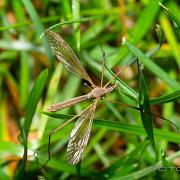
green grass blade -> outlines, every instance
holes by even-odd
[[[26,167],[27,159],[28,146],[27,145],[27,135],[24,128],[20,125],[21,134],[20,135],[20,139],[23,143],[24,147],[24,151],[23,158],[18,164],[15,172],[15,179],[22,179],[22,177],[24,173]]]
[[[62,3],[65,15],[69,20],[72,16],[71,10],[70,1],[64,0],[62,0]]]
[[[151,113],[151,111],[149,97],[148,89],[144,75],[142,70],[140,70],[139,81],[139,87],[140,91],[139,94],[139,105],[140,109],[144,110]],[[148,137],[149,138],[152,145],[155,151],[156,151],[154,136],[153,129],[153,122],[152,115],[150,114],[145,113],[142,111],[140,111],[141,117],[142,122]]]
[[[100,20],[102,21],[97,21],[93,24],[94,25],[87,30],[87,31],[82,34],[81,42],[81,46],[85,47],[86,46],[87,46],[92,39],[97,37],[98,33],[99,34],[107,27],[115,20],[115,17],[111,17],[111,16],[107,18],[104,21]]]
[[[27,53],[26,52],[22,52],[21,54],[20,67],[20,88],[19,86],[20,92],[20,101],[21,107],[25,107],[25,106],[27,102],[27,96],[28,98],[27,94],[29,93],[29,86],[30,78],[29,63],[29,57]]]
[[[35,25],[35,28],[38,36],[42,35],[41,34],[44,30],[43,26],[36,11],[35,10],[35,9],[31,1],[29,0],[21,0],[27,11]]]
[[[9,154],[14,155],[18,155],[23,153],[23,146],[19,144],[17,144],[10,142],[1,140],[0,143],[0,154],[2,155]]]
[[[180,100],[180,90],[176,90],[178,91],[175,91],[166,95],[161,96],[156,98],[151,98],[150,101],[151,104],[160,104],[169,102],[178,101]]]
[[[131,133],[135,135],[141,135],[145,136],[146,134],[144,128],[136,125],[132,125],[119,122],[115,121],[107,121],[98,119],[94,119],[94,126],[97,127],[106,128],[110,130],[118,131],[120,132]],[[166,130],[162,130],[154,128],[154,135],[155,137],[164,139],[170,142],[179,143],[180,143],[180,135],[176,133],[171,132]],[[42,112],[45,114],[51,117],[59,119],[60,121],[63,120],[67,120],[73,117],[73,115],[69,115],[54,113],[46,112]]]
[[[138,20],[136,24],[132,33],[132,38],[133,36],[132,42],[136,44],[140,40],[142,39],[149,29],[151,27],[152,23],[156,17],[157,14],[160,8],[158,3],[161,2],[163,2],[163,0],[152,0],[154,1],[149,1],[149,4],[147,4],[146,8],[143,10],[139,16]],[[145,18],[146,20],[146,21],[144,20]]]
[[[121,171],[121,173],[124,168],[125,170],[127,166],[131,164],[136,163],[140,160],[139,157],[140,155],[141,157],[143,153],[149,144],[149,141],[145,140],[147,141],[144,141],[137,145],[137,147],[128,154],[124,160],[120,159],[119,159],[109,167],[105,169],[102,173],[103,175],[104,173],[104,177],[107,173],[109,177],[109,178],[113,175],[117,173],[117,171]]]
[[[80,0],[72,0],[72,12],[73,20],[79,19],[80,17]],[[76,43],[76,47],[79,52],[80,50],[80,23],[77,23],[73,24],[74,31]]]
[[[126,40],[124,40],[123,44],[136,56],[137,56],[141,63],[145,65],[148,69],[158,77],[165,82],[170,86],[172,87],[170,88],[178,89],[180,88],[180,84],[174,80],[170,78],[166,72],[161,68],[157,65],[149,58],[137,48],[129,42]]]
[[[48,71],[47,69],[43,71],[42,71],[38,78],[37,79],[29,96],[28,99],[26,107],[25,117],[24,128],[26,133],[28,134],[29,130],[32,120],[37,104],[42,94],[47,81],[48,75]]]
[[[160,22],[167,40],[168,41],[170,46],[175,59],[180,69],[180,54],[179,50],[178,41],[175,35],[171,25],[169,21],[166,16],[162,14],[160,17]]]
[[[72,24],[76,23],[85,22],[98,19],[101,19],[101,17],[93,16],[91,17],[85,17],[73,20],[64,21],[64,22],[57,23],[51,26],[46,30],[49,30],[59,28],[64,25],[68,24]],[[44,31],[40,36],[40,38],[44,36]]]
[[[144,8],[139,16],[139,17],[134,28],[133,29],[132,34],[131,32],[131,37],[133,44],[137,44],[146,34],[148,30],[152,27],[152,23],[156,17],[157,14],[160,8],[158,3],[161,2],[163,2],[163,0],[152,0],[154,1],[149,1],[149,4]],[[122,59],[126,57],[129,53],[126,48],[122,47],[118,52],[118,53],[112,56],[110,62],[110,67],[112,67],[119,63]],[[146,20],[146,21],[144,20],[145,18]]]
[[[46,109],[54,100],[54,98],[58,90],[58,87],[59,83],[58,83],[61,77],[63,66],[62,64],[58,64],[58,65],[55,70],[54,73],[53,73],[48,86],[46,98],[43,109]],[[43,116],[43,114],[40,119],[40,124],[38,130],[38,137],[41,139],[43,135],[47,124],[48,118]]]
[[[47,80],[48,74],[48,70],[43,70],[37,79],[29,96],[28,99],[26,107],[25,117],[25,121],[23,127],[21,127],[21,136],[20,136],[23,142],[24,148],[24,152],[23,159],[19,164],[16,171],[16,179],[17,179],[21,178],[24,172],[26,166],[27,158],[28,145],[27,144],[27,139],[30,127],[34,114],[37,104],[41,96],[45,86]]]
[[[3,31],[4,31],[14,28],[12,29],[17,29],[21,27],[28,27],[26,26],[31,27],[33,23],[32,21],[23,21],[25,22],[20,22],[13,24],[12,24],[5,26],[0,27],[0,32]],[[41,19],[41,22],[45,23],[55,21],[59,19],[59,16],[53,16],[49,17],[45,17]]]
[[[36,32],[37,32],[38,37],[40,37],[40,36],[44,31],[44,29],[39,17],[31,1],[29,0],[21,0],[29,14],[31,18],[34,23]],[[45,39],[42,39],[43,43],[45,46],[46,51],[45,51],[47,54],[49,58],[50,61],[52,59],[52,55],[50,51],[47,43]]]
[[[168,17],[172,22],[173,27],[176,29],[177,29],[177,31],[180,38],[180,21],[176,16],[176,14],[175,16],[173,12],[172,14],[172,11],[161,3],[159,3],[161,7],[162,7],[164,11],[167,15]]]
[[[162,167],[162,161],[160,161],[155,164],[143,169],[127,175],[125,176],[119,177],[117,173],[116,175],[117,176],[109,179],[111,180],[127,180],[138,179],[142,179],[142,177],[146,177],[144,176],[148,175]],[[168,159],[168,161],[172,161],[171,162],[180,156],[180,151],[179,151],[166,159]]]

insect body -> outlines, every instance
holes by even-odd
[[[71,99],[66,101],[54,104],[48,107],[47,109],[49,112],[53,112],[64,108],[69,107],[76,104],[88,99],[94,99],[98,98],[97,99],[101,98],[106,95],[106,94],[112,92],[116,87],[117,89],[117,85],[113,85],[107,88],[101,87],[97,87],[93,89],[92,90],[91,92],[85,95],[74,98]]]
[[[80,113],[57,128],[50,133],[49,141],[50,143],[50,138],[54,133],[58,131],[67,124],[76,118],[77,120],[74,127],[71,132],[67,149],[67,159],[69,164],[76,164],[79,162],[86,147],[89,139],[91,129],[95,111],[97,103],[102,97],[116,89],[118,85],[108,85],[111,83],[109,82],[103,87],[102,85],[103,83],[104,67],[102,67],[102,73],[101,86],[97,86],[91,79],[70,47],[63,39],[59,34],[48,29],[45,33],[49,45],[53,53],[59,61],[63,63],[66,69],[75,75],[89,82],[92,88],[91,92],[85,95],[73,98],[69,100],[51,105],[47,109],[48,111],[53,112],[64,108],[69,107],[85,100],[92,99],[93,103],[88,107]],[[48,149],[49,156],[50,158],[50,152]]]

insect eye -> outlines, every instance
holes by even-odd
[[[90,83],[88,81],[84,80],[83,81],[84,86],[88,87],[88,88],[92,89],[92,87]]]

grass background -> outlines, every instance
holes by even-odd
[[[31,179],[35,178],[50,179],[72,179],[76,178],[99,179],[170,179],[179,179],[178,169],[169,170],[168,167],[180,167],[180,154],[179,147],[180,139],[179,130],[172,124],[157,118],[153,120],[154,131],[152,127],[152,118],[149,114],[140,112],[123,105],[111,103],[105,98],[98,103],[89,143],[84,153],[81,164],[74,166],[69,166],[66,161],[66,147],[73,124],[69,124],[59,132],[53,136],[51,144],[51,159],[43,170],[40,166],[47,160],[48,134],[63,122],[87,107],[91,102],[84,102],[56,113],[42,114],[47,106],[55,102],[66,100],[89,92],[88,87],[84,86],[82,81],[68,73],[51,53],[45,38],[40,38],[44,30],[50,27],[61,34],[77,54],[85,68],[96,84],[100,84],[101,72],[102,46],[106,55],[105,83],[112,77],[110,68],[114,74],[136,56],[140,62],[141,76],[139,75],[136,63],[132,64],[125,69],[116,81],[120,86],[119,90],[111,94],[106,98],[138,107],[142,107],[149,111],[150,104],[153,113],[164,117],[180,128],[179,116],[180,85],[179,81],[180,55],[179,41],[180,37],[180,10],[178,1],[134,0],[105,1],[51,0],[38,1],[22,0],[1,0],[0,5],[0,89],[0,179]],[[168,168],[160,171],[159,167],[166,167]],[[122,44],[122,37],[127,38]]]

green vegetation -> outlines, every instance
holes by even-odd
[[[134,1],[114,0],[100,1],[56,0],[37,1],[25,0],[0,0],[0,7],[0,144],[0,179],[105,179],[174,179],[179,179],[180,161],[180,152],[179,148],[180,140],[179,130],[180,126],[180,81],[179,77],[180,67],[180,14],[179,1],[147,0]],[[115,81],[120,86],[117,90],[103,98],[98,104],[88,145],[79,164],[75,166],[68,165],[66,158],[66,150],[69,136],[74,124],[70,123],[61,130],[52,136],[51,145],[51,160],[42,168],[48,157],[48,136],[50,132],[61,124],[88,107],[91,101],[87,101],[54,113],[46,112],[46,108],[53,103],[62,101],[91,92],[89,87],[85,86],[82,80],[69,73],[61,63],[57,63],[56,59],[52,54],[43,33],[48,27],[61,34],[76,53],[83,65],[94,82],[100,86],[102,66],[102,55],[105,51],[105,62],[104,85],[116,73],[133,59],[138,59],[139,67],[135,61],[126,67]],[[149,112],[165,118],[165,119],[154,117]],[[141,107],[141,112],[136,110]]]

